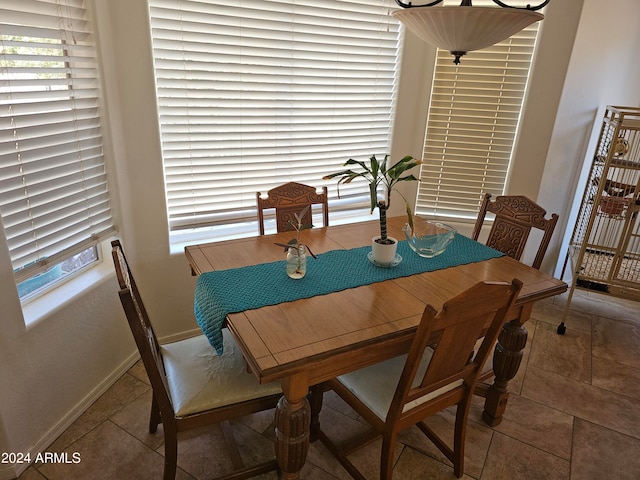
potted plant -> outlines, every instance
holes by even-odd
[[[283,247],[285,252],[287,252],[287,262],[286,266],[288,277],[295,279],[299,279],[305,276],[306,272],[306,252],[308,251],[313,258],[317,258],[308,246],[300,242],[300,231],[311,228],[314,226],[302,223],[304,216],[311,206],[307,206],[299,213],[294,213],[296,222],[289,220],[289,224],[296,232],[296,237],[285,243],[287,244],[275,242],[276,245]]]
[[[327,175],[322,178],[326,180],[338,177],[338,193],[340,183],[349,183],[358,178],[364,178],[369,183],[371,213],[377,206],[379,210],[380,234],[372,239],[372,259],[374,263],[386,266],[392,264],[396,256],[397,240],[387,234],[387,211],[390,207],[391,195],[394,187],[398,182],[407,181],[418,181],[414,174],[406,174],[407,171],[423,163],[409,155],[388,167],[389,155],[385,155],[383,160],[378,160],[375,155],[370,156],[369,163],[350,159],[343,166],[358,166],[357,170],[347,169]],[[377,196],[382,186],[382,197]],[[411,211],[407,202],[407,212]]]

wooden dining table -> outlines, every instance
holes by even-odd
[[[500,335],[493,357],[493,372],[487,373],[485,380],[494,380],[478,387],[476,393],[485,397],[483,420],[494,427],[500,423],[508,401],[508,383],[517,373],[527,338],[525,323],[530,316],[534,302],[566,291],[568,284],[506,256],[495,258],[417,274],[274,305],[228,314],[226,324],[243,352],[249,369],[261,383],[281,381],[283,395],[276,409],[276,456],[283,479],[297,479],[304,464],[310,441],[315,440],[322,395],[322,382],[348,372],[406,353],[426,305],[439,309],[449,299],[481,281],[510,281],[516,277],[523,282],[523,288]],[[184,250],[192,272],[196,276],[208,271],[230,269],[285,259],[283,250],[274,243],[287,243],[292,237],[292,232],[187,246]],[[379,233],[379,222],[371,221],[303,230],[300,239],[316,254],[334,250],[355,248],[370,244],[371,238]],[[388,219],[389,234],[401,239],[405,216]],[[287,277],[283,264],[282,275]]]

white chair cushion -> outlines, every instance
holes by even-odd
[[[383,421],[385,421],[408,355],[402,355],[383,362],[337,377],[339,381],[357,397],[374,413]],[[462,380],[444,386],[405,405],[404,412],[462,384]],[[427,348],[421,362],[414,380],[413,387],[418,386],[421,381],[428,366],[433,352],[432,348]]]
[[[170,395],[176,416],[184,416],[216,408],[281,392],[280,383],[275,381],[261,386],[255,377],[248,372],[240,349],[227,329],[223,329],[223,355],[219,356],[204,335],[191,338],[161,346]]]

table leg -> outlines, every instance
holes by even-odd
[[[299,479],[300,471],[304,465],[309,446],[311,409],[307,397],[309,386],[306,378],[295,376],[281,381],[284,395],[278,403],[275,416],[275,436],[276,458],[281,471],[281,478],[287,480]]]
[[[486,399],[482,418],[489,426],[496,426],[500,424],[507,404],[509,394],[508,389],[508,383],[516,374],[520,366],[523,354],[523,350],[526,344],[528,333],[522,324],[522,318],[506,323],[498,338],[494,353],[493,368],[495,379],[493,384],[485,391]],[[523,316],[528,319],[528,314]]]

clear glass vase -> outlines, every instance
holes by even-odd
[[[286,266],[287,274],[290,278],[297,279],[303,278],[306,273],[306,264],[307,260],[306,253],[306,247],[302,244],[298,244],[297,246],[293,246],[288,248]]]

